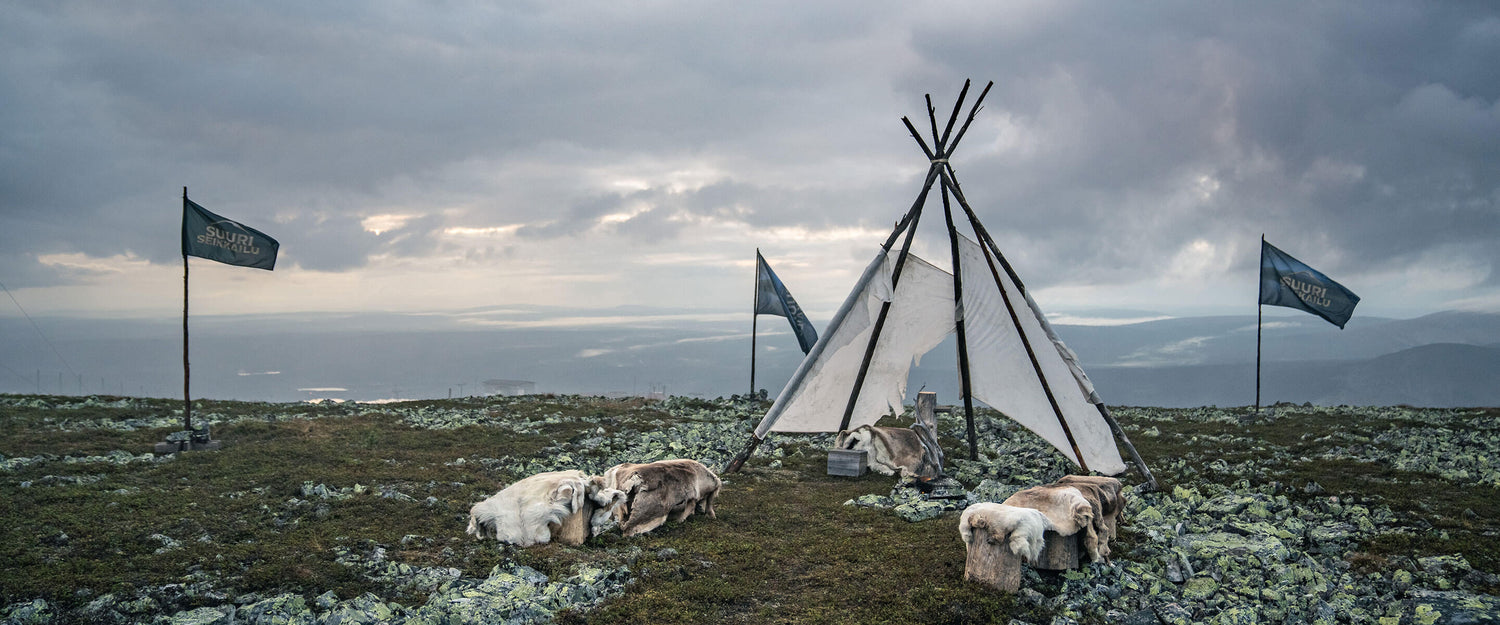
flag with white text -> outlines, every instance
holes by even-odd
[[[214,214],[184,196],[183,200],[182,251],[183,256],[195,256],[233,265],[273,270],[280,243],[260,231]]]
[[[807,353],[817,341],[817,333],[803,311],[757,250],[757,267],[756,302],[754,314],[768,314],[787,317],[803,352]]]
[[[1259,303],[1299,309],[1316,315],[1343,329],[1361,298],[1341,285],[1263,240],[1261,259],[1261,273]]]

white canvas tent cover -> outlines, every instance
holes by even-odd
[[[1020,291],[1004,270],[1000,269],[978,244],[960,235],[959,244],[972,395],[1038,434],[1071,460],[1078,462],[1025,348],[1028,342],[1053,396],[1089,468],[1109,476],[1123,472],[1126,467],[1118,451],[1110,427],[1091,400],[1092,385],[1073,359],[1072,352],[1058,339],[1028,294],[1022,306]],[[1020,329],[1013,322],[1000,290],[995,287],[997,277],[1010,298]]]
[[[900,409],[911,364],[954,331],[957,318],[963,314],[969,348],[971,395],[1032,430],[1074,462],[1079,463],[1025,348],[1028,343],[1089,469],[1113,476],[1126,470],[1107,423],[1093,403],[1092,387],[1069,351],[1056,337],[1035,305],[979,245],[960,235],[960,263],[964,288],[962,308],[955,306],[952,275],[909,253],[893,296],[891,286],[895,260],[882,248],[756,429],[755,436],[762,439],[769,432],[827,432],[838,431],[882,302],[893,301],[848,426],[872,424],[889,411]],[[1012,308],[1020,328],[1011,320]]]
[[[756,437],[763,438],[767,432],[821,432],[838,431],[882,303],[891,300],[895,260],[882,249],[837,315],[756,430]],[[911,365],[955,330],[952,275],[913,255],[909,255],[896,286],[899,296],[893,300],[848,428],[871,424],[890,411],[900,412]]]

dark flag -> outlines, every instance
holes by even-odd
[[[1343,286],[1268,243],[1262,239],[1260,293],[1258,303],[1299,309],[1316,315],[1343,329],[1360,298]]]
[[[279,246],[277,241],[261,232],[212,213],[183,196],[182,251],[184,256],[195,256],[233,265],[273,270]]]
[[[803,352],[807,353],[817,341],[816,331],[800,307],[757,250],[757,293],[754,314],[768,314],[787,317]]]

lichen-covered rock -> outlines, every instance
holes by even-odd
[[[39,598],[31,601],[10,605],[0,612],[4,617],[0,622],[6,625],[44,625],[53,623],[56,616],[56,610],[45,600]]]
[[[1357,536],[1358,530],[1351,524],[1335,521],[1312,526],[1307,529],[1307,537],[1313,552],[1329,554],[1343,553],[1347,551],[1351,543]]]
[[[970,492],[969,503],[988,502],[1000,503],[1024,487],[1014,484],[1005,484],[994,480],[984,479]]]
[[[536,623],[549,622],[557,611],[567,608],[585,608],[605,598],[621,593],[630,571],[623,567],[611,570],[585,566],[563,581],[550,581],[547,576],[528,567],[506,562],[496,566],[489,577],[477,583],[465,581],[452,584],[430,596],[426,604],[407,612],[406,623]]]
[[[213,607],[203,607],[192,610],[182,612],[169,616],[158,617],[154,622],[158,625],[233,625],[233,608],[227,610]]]
[[[390,622],[398,615],[385,603],[377,596],[368,592],[349,600],[337,603],[320,619],[320,625],[374,625]]]
[[[1412,591],[1409,597],[1403,601],[1405,613],[1411,615],[1411,623],[1425,623],[1439,625],[1481,623],[1500,623],[1500,597],[1476,594],[1459,591],[1438,591],[1425,589]]]
[[[1188,579],[1182,588],[1181,594],[1183,599],[1191,601],[1196,601],[1201,602],[1213,596],[1219,590],[1219,583],[1211,577],[1205,576],[1200,576]]]
[[[1261,622],[1258,614],[1255,609],[1248,607],[1240,607],[1232,607],[1221,612],[1208,621],[1210,625],[1256,625]]]
[[[935,502],[925,501],[919,502],[905,503],[895,507],[893,511],[899,517],[909,522],[917,522],[939,518],[945,510],[944,504]]]
[[[1290,552],[1282,542],[1273,536],[1245,536],[1223,532],[1215,532],[1204,534],[1189,534],[1179,537],[1176,544],[1187,551],[1191,557],[1207,561],[1213,561],[1224,556],[1238,557],[1255,556],[1263,563],[1282,562],[1289,558]]]
[[[1231,516],[1240,513],[1256,500],[1252,498],[1234,493],[1226,493],[1203,502],[1198,508],[1198,512],[1219,517]]]
[[[1168,625],[1191,625],[1195,622],[1191,611],[1177,603],[1170,603],[1157,607],[1155,611],[1161,623]]]
[[[868,507],[872,507],[887,508],[894,507],[894,502],[888,497],[872,494],[866,494],[854,499],[846,501],[844,505],[854,505]]]
[[[238,612],[237,618],[243,622],[252,625],[312,625],[317,620],[301,595],[288,593],[265,599],[243,607]]]

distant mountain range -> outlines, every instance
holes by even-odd
[[[1262,347],[1262,404],[1286,401],[1331,405],[1500,406],[1500,315],[1449,311],[1406,320],[1355,317],[1343,332],[1318,318],[1267,317],[1264,325]],[[1247,316],[1170,319],[1126,326],[1060,327],[1058,332],[1080,356],[1107,402],[1130,405],[1178,406],[1251,404],[1255,397],[1255,319]]]
[[[725,396],[749,391],[749,315],[720,311],[668,311],[639,308],[592,310],[509,307],[444,314],[323,314],[193,318],[191,332],[192,391],[195,397],[281,401],[331,397],[347,399],[427,398],[486,393],[486,380],[532,380],[537,392]],[[1443,312],[1412,319],[1355,318],[1342,331],[1312,316],[1267,315],[1263,328],[1262,404],[1284,401],[1359,405],[1500,406],[1500,314]],[[1255,316],[1173,318],[1122,325],[1057,325],[1058,334],[1076,351],[1108,404],[1158,406],[1247,405],[1255,401]],[[182,392],[181,320],[36,319],[48,343],[26,319],[0,318],[0,392],[180,396]],[[776,394],[803,357],[782,319],[761,318],[756,386]],[[911,376],[909,393],[923,387],[938,392],[941,403],[956,403],[959,394],[952,338],[925,356]]]

